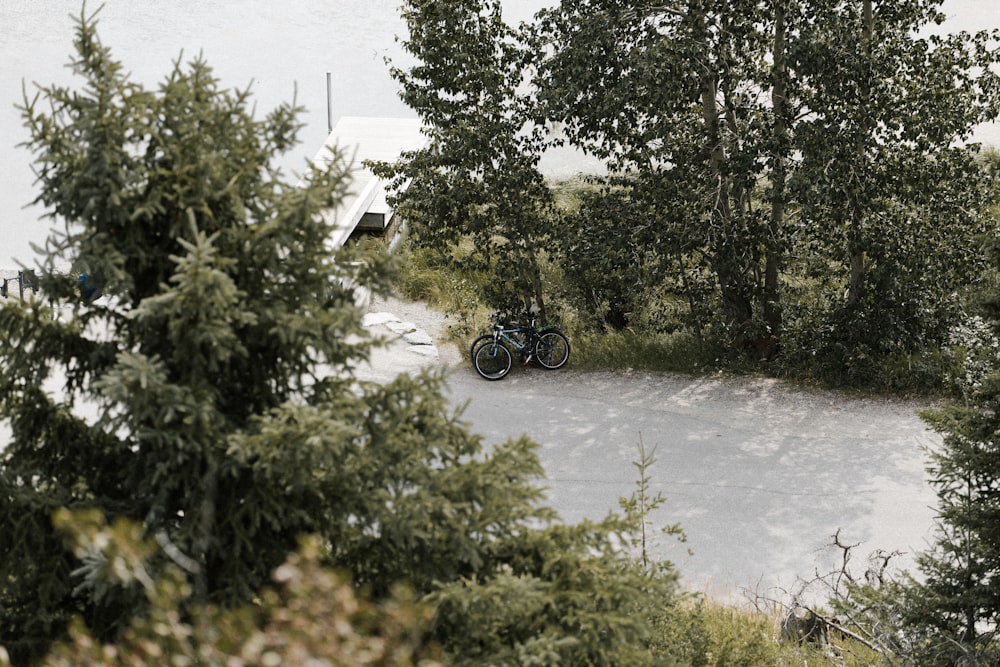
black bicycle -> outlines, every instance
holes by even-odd
[[[492,332],[480,336],[474,340],[470,347],[470,356],[473,366],[479,375],[488,380],[499,380],[505,377],[512,369],[514,354],[518,354],[526,365],[534,361],[544,368],[549,370],[561,368],[567,363],[570,351],[569,341],[563,332],[553,325],[536,328],[534,315],[529,314],[525,316],[525,323],[505,321],[499,313],[494,313],[491,317],[494,321]]]

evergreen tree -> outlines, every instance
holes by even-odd
[[[134,611],[136,596],[77,569],[50,522],[54,508],[99,507],[109,518],[130,517],[186,559],[200,600],[224,602],[247,599],[295,546],[298,535],[322,528],[330,510],[321,472],[306,465],[306,457],[352,439],[364,402],[346,400],[349,367],[366,356],[366,345],[348,342],[363,332],[352,292],[344,287],[348,263],[324,246],[329,229],[321,214],[342,197],[348,185],[346,165],[337,155],[329,168],[312,167],[302,189],[284,184],[271,159],[294,145],[299,109],[284,104],[259,121],[252,116],[249,91],[223,91],[205,62],[177,63],[155,93],[133,82],[98,38],[94,19],[83,15],[78,25],[72,67],[82,88],[45,87],[22,108],[37,161],[39,201],[64,228],[50,236],[37,274],[46,301],[6,302],[0,314],[0,416],[10,420],[12,434],[0,461],[0,530],[6,537],[0,564],[0,637],[18,654],[29,654],[57,633],[69,615],[77,612],[102,636],[110,636]],[[322,429],[309,427],[332,412],[337,419]],[[77,287],[99,291],[82,299]],[[311,437],[311,449],[292,446]],[[379,274],[379,260],[373,258],[371,276]]]
[[[41,203],[65,228],[49,237],[37,273],[44,300],[5,302],[0,311],[0,418],[10,423],[12,437],[0,447],[0,642],[19,666],[41,656],[76,617],[98,641],[112,642],[158,628],[142,618],[193,619],[208,608],[235,608],[254,600],[304,534],[318,535],[323,564],[344,570],[360,590],[387,600],[401,581],[435,607],[434,636],[451,655],[470,664],[567,660],[574,664],[649,664],[649,614],[663,615],[675,598],[672,571],[648,573],[632,566],[615,536],[628,528],[614,521],[577,527],[547,526],[554,514],[542,504],[535,444],[522,438],[486,450],[442,397],[440,376],[401,377],[383,386],[359,382],[351,371],[368,353],[351,279],[379,288],[385,281],[387,260],[376,254],[329,250],[326,217],[348,188],[346,164],[338,154],[325,166],[311,166],[300,188],[286,184],[272,159],[295,145],[298,108],[283,105],[259,121],[251,112],[249,91],[224,91],[201,59],[176,66],[155,92],[134,83],[98,39],[95,19],[84,14],[78,23],[73,71],[84,83],[79,89],[44,87],[22,107],[36,159]],[[74,516],[91,523],[95,514],[110,526],[139,526],[141,539],[100,537],[67,549]],[[158,581],[175,582],[179,570],[191,585],[177,607],[157,608]],[[499,593],[525,603],[513,610],[495,604]],[[364,258],[360,276],[347,268]]]
[[[939,527],[933,547],[920,555],[918,561],[921,580],[910,585],[905,623],[919,639],[922,664],[955,664],[959,658],[980,660],[968,664],[996,664],[1000,654],[994,640],[1000,618],[1000,369],[996,369],[971,391],[968,403],[925,412],[924,419],[944,437],[941,448],[932,452],[928,472],[938,498]],[[1000,329],[1000,297],[998,293],[985,304],[986,312],[996,328]],[[994,261],[1000,266],[1000,243],[994,240],[991,247]]]

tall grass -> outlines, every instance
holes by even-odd
[[[480,303],[481,284],[488,278],[472,271],[460,269],[460,263],[448,261],[437,252],[422,248],[415,248],[404,241],[397,252],[397,270],[395,278],[396,289],[405,297],[424,302],[428,305],[449,314],[449,333],[457,343],[476,333],[485,321],[487,308]]]
[[[648,334],[626,330],[610,332],[595,332],[575,331],[572,341],[573,351],[572,362],[574,367],[593,370],[600,369],[658,371],[691,374],[703,373],[710,368],[714,355],[689,332],[677,332],[666,334]]]
[[[662,664],[683,665],[694,667],[790,667],[794,666],[871,667],[886,664],[885,658],[867,647],[845,637],[832,636],[828,644],[821,646],[811,642],[802,642],[782,637],[781,626],[786,611],[779,605],[766,609],[721,603],[697,597],[684,604],[676,613],[664,616],[659,622],[653,649]]]

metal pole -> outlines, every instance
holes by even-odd
[[[332,95],[331,72],[326,72],[327,96],[327,105],[328,127],[328,132],[332,132],[333,127],[332,104]]]

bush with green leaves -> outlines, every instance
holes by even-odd
[[[72,512],[64,510],[57,514],[57,524],[64,528],[74,552],[83,560],[103,564],[95,574],[108,586],[131,587],[149,602],[146,613],[133,617],[115,643],[104,643],[77,618],[72,622],[67,639],[57,642],[36,667],[62,667],[98,665],[105,667],[165,664],[187,664],[226,667],[275,664],[288,665],[324,664],[333,667],[412,667],[440,667],[440,650],[426,637],[431,609],[415,601],[411,592],[400,586],[378,605],[361,598],[344,578],[323,565],[324,549],[316,538],[306,539],[273,573],[271,582],[252,603],[230,607],[189,604],[193,591],[182,567],[158,567],[151,562],[160,549],[154,539],[143,539],[140,527],[121,518],[109,526],[95,510]],[[0,650],[0,665],[10,665]]]

